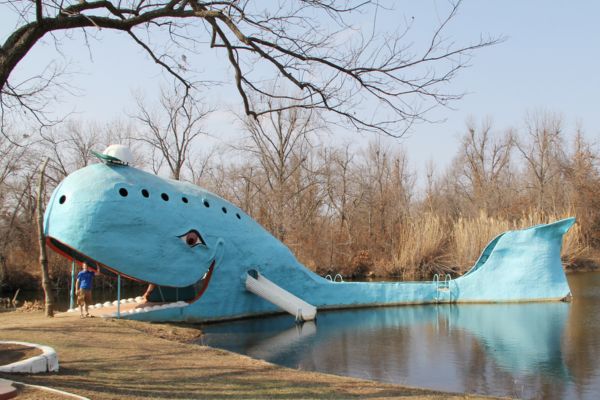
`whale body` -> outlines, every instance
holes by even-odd
[[[69,175],[55,189],[46,208],[44,230],[47,246],[78,263],[85,262],[103,272],[154,284],[153,300],[169,305],[124,313],[121,317],[140,320],[205,322],[241,318],[282,312],[279,307],[247,290],[246,281],[249,275],[258,273],[286,291],[322,310],[361,307],[439,303],[556,301],[569,297],[570,291],[560,257],[563,236],[574,223],[574,218],[503,233],[490,242],[472,268],[460,278],[425,282],[331,282],[303,266],[288,248],[238,207],[218,196],[195,185],[163,178],[130,166],[99,163],[88,166]]]

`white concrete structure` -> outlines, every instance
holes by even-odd
[[[59,366],[58,357],[54,349],[48,346],[25,342],[9,341],[0,341],[0,344],[12,344],[36,348],[40,349],[43,353],[42,355],[32,357],[28,359],[19,361],[9,364],[0,367],[0,372],[13,373],[31,373],[54,372],[58,372]]]

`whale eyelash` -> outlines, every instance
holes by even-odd
[[[206,246],[206,243],[199,232],[197,230],[193,229],[177,237],[181,239],[181,240],[191,248],[195,247],[199,245],[203,245]]]

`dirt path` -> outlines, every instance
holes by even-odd
[[[47,386],[95,399],[144,399],[297,398],[346,398],[475,399],[484,397],[448,394],[356,379],[284,368],[247,357],[208,347],[184,343],[198,336],[198,330],[167,324],[153,324],[130,321],[95,318],[79,319],[78,316],[46,319],[41,312],[22,313],[21,312],[0,313],[0,336],[5,340],[25,341],[52,346],[57,351],[60,364],[60,372],[56,374],[34,375],[16,375],[0,374],[2,378],[13,379],[27,383]]]
[[[15,344],[8,344],[0,343],[0,366],[9,364],[30,358],[39,355],[44,354],[40,349],[33,347],[24,346]]]

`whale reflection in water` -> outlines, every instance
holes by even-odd
[[[534,397],[548,390],[547,398],[561,398],[564,393],[563,385],[571,380],[561,349],[561,341],[569,314],[570,305],[566,303],[531,303],[527,304],[500,304],[417,306],[352,310],[322,313],[315,325],[308,325],[305,330],[293,325],[288,317],[279,317],[205,326],[203,344],[223,348],[291,367],[456,392],[468,392],[505,396]]]

